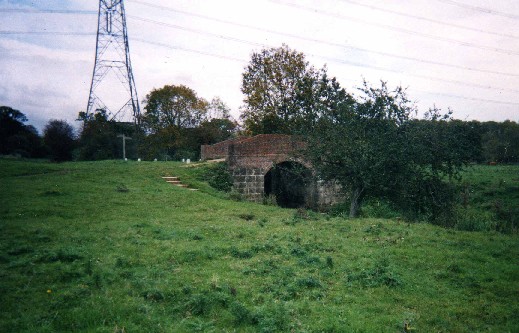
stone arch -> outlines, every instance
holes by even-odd
[[[284,161],[276,164],[265,173],[264,178],[264,195],[267,197],[271,196],[275,197],[276,202],[279,206],[289,208],[308,207],[313,205],[313,179],[311,170],[302,163],[294,161]]]

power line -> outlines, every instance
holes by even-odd
[[[351,66],[363,68],[367,68],[400,74],[404,74],[413,77],[441,82],[443,82],[491,90],[507,91],[519,93],[519,90],[514,89],[494,87],[475,83],[439,78],[426,75],[406,73],[404,71],[388,69],[383,67],[349,61],[321,55],[306,53],[307,55],[324,59],[331,62],[345,64]],[[138,17],[129,15],[127,15],[128,18],[155,24],[171,28],[178,29],[194,33],[236,42],[256,46],[269,47],[266,45],[236,38],[208,32],[167,23]],[[23,32],[28,34],[41,35],[57,34],[58,35],[92,35],[89,33],[55,32]],[[0,31],[0,34],[17,34],[17,32],[11,31]],[[23,33],[18,31],[18,34]]]
[[[315,39],[301,36],[294,34],[280,32],[268,29],[264,29],[244,24],[241,24],[220,19],[198,14],[177,10],[172,8],[136,0],[132,1],[138,4],[188,15],[218,22],[242,27],[298,39],[322,44],[355,50],[400,59],[448,67],[477,72],[515,77],[519,77],[519,74],[481,69],[424,59],[372,50]],[[41,9],[10,9],[0,8],[0,12],[35,13],[48,13],[71,14],[98,14],[94,11],[82,10],[63,10]],[[350,0],[341,0],[349,3],[374,9],[387,11],[395,14],[407,16],[419,19],[422,19],[441,24],[448,24],[443,22],[383,9],[373,6],[361,4]],[[257,46],[263,46],[262,44],[249,42],[222,36],[227,40],[242,41]],[[179,26],[175,26],[175,28],[187,31],[191,29]],[[141,18],[133,18],[143,21],[154,21]],[[70,34],[64,33],[55,33],[61,35],[74,35],[75,33]],[[501,35],[506,37],[517,38],[517,36],[505,35]],[[454,25],[461,28],[472,29],[471,28]],[[32,33],[35,34],[40,34],[44,35],[46,33]],[[196,33],[204,33],[198,30]],[[162,24],[155,21],[152,23]],[[482,31],[490,34],[491,32]]]
[[[278,1],[280,0],[269,0],[271,2],[319,14],[344,20],[355,21],[363,24],[370,25],[407,34],[415,35],[432,39],[451,43],[469,47],[511,55],[519,55],[519,51],[485,46],[438,36],[419,32],[402,28],[391,26],[386,24],[371,22],[351,16],[342,15],[342,14],[333,13],[293,3]]]
[[[385,52],[366,49],[348,45],[326,41],[318,39],[301,36],[294,34],[277,31],[229,21],[217,18],[175,9],[168,7],[150,3],[136,0],[132,0],[131,2],[143,5],[163,10],[165,10],[190,16],[221,23],[254,30],[302,40],[332,46],[350,49],[399,59],[436,65],[482,73],[508,76],[515,77],[519,77],[519,74],[515,73],[496,71],[481,69],[435,61]]]
[[[469,82],[465,82],[456,80],[452,80],[435,77],[424,75],[407,73],[403,71],[390,69],[378,66],[371,65],[363,63],[359,63],[316,54],[306,53],[307,55],[327,60],[331,62],[349,65],[355,67],[366,68],[388,72],[407,75],[413,77],[441,82],[474,87],[491,90],[507,91],[519,93],[519,90],[513,89],[495,87]],[[208,32],[200,30],[167,23],[138,17],[137,16],[127,15],[128,18],[172,28],[212,37],[254,46],[268,47],[268,45],[253,42],[241,39]],[[81,33],[56,32],[57,35],[80,35]],[[27,32],[25,33],[34,34],[47,35],[52,33],[46,32]],[[16,32],[0,32],[0,34],[16,34]],[[87,33],[82,33],[85,35],[91,35]]]
[[[332,62],[345,64],[356,67],[367,68],[389,72],[408,75],[408,76],[448,83],[462,85],[491,90],[508,91],[519,93],[519,90],[504,88],[500,88],[474,83],[440,78],[417,74],[407,73],[403,71],[388,69],[383,67],[375,66],[363,63],[359,63],[316,54],[306,53],[305,55],[326,59]],[[268,47],[268,45],[253,42],[241,39],[208,32],[167,23],[128,15],[129,18],[176,29],[187,31],[194,33],[236,42],[255,46]]]
[[[157,42],[153,42],[148,40],[136,38],[132,38],[133,41],[166,48],[176,50],[207,56],[234,61],[242,64],[248,61],[247,60],[198,50]],[[519,106],[519,103],[502,101],[490,99],[476,98],[452,94],[438,92],[434,92],[410,88],[410,90],[435,95],[474,101],[499,104]],[[8,34],[25,34],[48,35],[66,35],[89,36],[93,36],[96,34],[90,33],[49,31],[43,32],[31,32],[9,31],[0,31],[0,35],[5,33]]]
[[[143,39],[135,38],[132,37],[132,41],[135,41],[147,44],[152,45],[158,46],[175,50],[179,50],[198,54],[208,56],[217,57],[215,58],[225,59],[237,62],[243,63],[247,62],[247,60],[221,55],[209,52],[192,49],[158,42],[154,42],[147,40]]]
[[[470,97],[458,95],[446,93],[436,92],[432,92],[430,91],[411,88],[408,89],[417,92],[419,92],[441,96],[474,101],[481,102],[500,104],[508,105],[519,106],[519,103],[515,102],[511,102],[501,101],[490,99],[486,99]]]
[[[519,36],[490,31],[477,28],[469,27],[462,25],[455,24],[442,21],[421,16],[415,15],[410,14],[399,11],[388,9],[366,4],[360,3],[356,1],[348,0],[340,0],[340,1],[352,4],[358,6],[369,8],[375,10],[389,13],[405,17],[421,20],[438,24],[445,26],[449,26],[461,29],[499,36],[508,38],[519,39]]]
[[[247,60],[215,54],[210,52],[206,52],[192,49],[174,46],[168,44],[153,42],[144,39],[132,38],[132,40],[148,44],[153,45],[159,46],[171,49],[184,51],[218,58],[225,59],[242,63],[246,62]],[[410,88],[410,90],[435,95],[474,101],[491,103],[509,105],[519,106],[519,103],[513,102],[500,101],[491,99],[475,98],[464,96],[452,94],[438,92],[434,92],[416,89]]]
[[[65,10],[43,9],[28,9],[8,8],[0,8],[0,12],[11,13],[18,13],[35,14],[42,13],[63,14],[74,14],[89,15],[96,14],[98,13],[94,11],[82,10]]]
[[[436,0],[438,1],[465,8],[481,12],[498,16],[500,16],[517,20],[519,20],[519,15],[516,15],[502,12],[486,8],[476,6],[458,2],[457,1],[449,0]]]
[[[256,46],[264,47],[267,45],[263,44],[249,41],[237,38],[222,35],[191,28],[159,21],[148,19],[130,15],[127,15],[128,18],[133,19],[139,21],[146,22],[163,26],[176,29],[190,32],[194,33],[227,40],[251,45]]]
[[[49,31],[0,31],[0,35],[25,35],[23,34],[30,35],[49,35],[74,36],[94,36],[97,34],[90,32],[71,32]]]

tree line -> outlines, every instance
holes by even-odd
[[[139,121],[142,126],[138,127],[133,123],[125,123],[113,121],[106,110],[100,109],[91,114],[79,111],[78,118],[81,127],[77,133],[72,125],[63,120],[50,120],[45,126],[41,136],[32,125],[25,125],[28,119],[21,111],[5,106],[0,107],[0,155],[13,155],[30,158],[48,158],[54,161],[122,159],[123,155],[122,134],[128,139],[125,145],[127,157],[133,159],[141,158],[145,160],[177,160],[186,159],[197,160],[200,156],[200,145],[211,144],[225,140],[236,134],[239,129],[238,123],[231,117],[229,107],[217,96],[209,102],[197,96],[195,91],[183,85],[167,85],[162,88],[151,91],[145,98],[145,111]]]
[[[269,130],[268,123],[266,130],[257,130],[257,122],[242,128],[229,116],[220,116],[216,113],[193,127],[158,126],[143,133],[137,130],[133,124],[111,121],[105,110],[98,110],[85,121],[85,113],[80,113],[78,118],[82,123],[78,133],[71,124],[63,120],[49,120],[40,135],[34,126],[25,124],[28,120],[24,113],[7,106],[0,106],[0,155],[12,155],[29,158],[48,158],[55,161],[121,159],[122,155],[122,142],[117,135],[124,134],[132,138],[127,144],[127,155],[132,158],[179,160],[185,158],[197,159],[200,155],[200,145],[216,143],[237,135],[252,135],[262,133],[284,133],[285,131]],[[519,124],[508,120],[501,122],[490,121],[486,122],[451,120],[450,124],[471,133],[473,150],[472,161],[478,163],[519,163]],[[217,99],[223,110],[229,110],[221,100]],[[267,116],[263,121],[262,127],[269,121]]]

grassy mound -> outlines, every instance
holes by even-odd
[[[0,305],[0,332],[7,332],[290,332],[401,332],[406,321],[415,332],[514,332],[519,330],[519,236],[493,232],[472,232],[449,230],[426,224],[408,224],[397,220],[368,218],[353,220],[244,202],[230,201],[202,180],[203,169],[170,162],[92,162],[55,164],[0,159]],[[160,176],[179,176],[182,182],[200,190],[195,192],[167,184]]]

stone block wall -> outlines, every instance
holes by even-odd
[[[236,191],[244,196],[248,200],[257,202],[261,202],[263,200],[264,192],[264,173],[263,169],[255,168],[235,168],[231,170],[233,178],[233,186]]]

